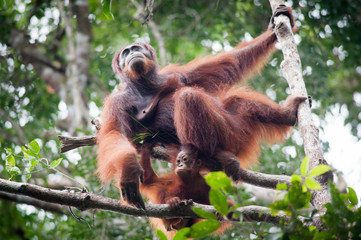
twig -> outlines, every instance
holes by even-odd
[[[78,137],[74,137],[58,136],[58,138],[61,142],[60,151],[62,153],[69,151],[73,149],[85,146],[91,146],[96,145],[96,136],[90,136]]]

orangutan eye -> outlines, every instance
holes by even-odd
[[[134,52],[135,51],[139,51],[140,49],[140,47],[135,45],[136,46],[133,46],[129,49]]]
[[[126,48],[123,50],[121,55],[124,57],[126,57],[129,53],[130,52],[129,48]]]

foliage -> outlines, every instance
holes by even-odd
[[[21,159],[18,155],[18,161],[21,165],[20,167],[16,166],[16,159],[14,156],[13,149],[10,148],[6,149],[7,155],[5,158],[5,167],[7,171],[10,176],[10,181],[14,177],[18,175],[26,175],[26,178],[29,179],[31,178],[31,174],[50,169],[55,171],[73,180],[72,178],[62,173],[55,168],[62,162],[63,158],[59,158],[53,161],[49,164],[48,159],[42,157],[40,153],[41,149],[37,141],[33,140],[27,145],[21,147],[21,151],[23,155]],[[40,163],[41,167],[38,167]],[[36,170],[36,168],[40,168]]]
[[[7,239],[20,239],[24,237],[31,239],[50,239],[56,236],[60,239],[77,239],[107,237],[126,235],[132,238],[136,238],[140,236],[151,238],[151,234],[150,227],[146,219],[138,219],[134,217],[126,216],[119,220],[119,214],[104,212],[83,214],[75,209],[71,209],[76,215],[81,214],[84,220],[80,221],[69,215],[60,215],[31,207],[23,207],[12,204],[5,201],[0,201],[0,214],[8,217],[13,220],[8,222],[7,218],[0,219],[0,235]],[[66,175],[56,168],[63,164],[62,158],[49,162],[49,160],[42,157],[42,150],[37,141],[33,140],[21,148],[22,155],[14,154],[14,150],[10,148],[6,150],[8,154],[6,157],[5,167],[11,179],[18,179],[22,176],[26,176],[26,181],[30,181],[35,180],[39,177],[39,173],[49,174],[49,170],[70,179],[81,187],[88,187],[90,183],[96,183],[96,180],[88,181],[87,186],[84,185],[72,177]],[[75,176],[79,174],[91,175],[95,170],[88,172],[84,172],[81,162],[77,169],[73,171]],[[107,195],[114,198],[119,198],[118,192],[114,191],[106,192]],[[11,169],[17,167],[17,172]],[[101,229],[108,229],[102,233]],[[130,233],[129,229],[136,229]],[[109,219],[115,219],[110,222]],[[23,228],[26,224],[27,228]],[[99,189],[94,189],[99,192]]]
[[[332,199],[331,202],[326,204],[327,212],[321,218],[322,225],[321,229],[317,229],[316,226],[306,226],[307,223],[317,220],[316,210],[313,210],[310,215],[303,219],[299,218],[303,215],[301,210],[309,207],[309,203],[312,196],[309,190],[319,190],[321,186],[313,179],[330,170],[329,166],[323,165],[319,165],[312,169],[308,174],[308,158],[305,158],[301,165],[301,176],[297,175],[292,175],[291,186],[287,189],[287,185],[281,184],[277,185],[279,190],[287,190],[285,197],[281,200],[277,201],[270,206],[275,215],[281,211],[290,216],[290,220],[281,219],[279,232],[269,234],[269,239],[357,239],[361,237],[361,233],[360,229],[361,223],[361,207],[357,208],[358,202],[356,194],[352,188],[348,188],[348,193],[342,194],[338,191],[333,183],[330,183],[330,190]]]
[[[29,61],[32,56],[21,54],[25,44],[18,46],[12,37],[15,31],[25,33],[26,43],[36,50],[35,60],[47,66],[55,66],[63,75],[69,62],[67,56],[69,40],[64,30],[56,1],[14,0],[0,2],[0,177],[21,181],[27,181],[48,186],[61,177],[60,173],[54,171],[45,159],[62,159],[56,168],[80,182],[91,192],[102,192],[102,187],[94,174],[96,168],[95,149],[87,147],[61,155],[57,149],[59,145],[55,135],[67,134],[66,127],[70,123],[65,121],[68,106],[64,102],[64,94],[69,99],[74,97],[63,87],[70,84],[66,78],[59,80],[60,90],[56,93],[49,85],[48,79]],[[298,48],[301,57],[308,94],[319,104],[312,110],[322,118],[334,104],[347,106],[348,112],[347,122],[351,125],[354,134],[359,136],[360,123],[358,95],[361,91],[360,70],[361,62],[360,1],[347,1],[307,0],[291,2],[299,29],[296,36],[300,41]],[[185,63],[195,58],[227,49],[242,40],[257,36],[267,28],[271,13],[268,1],[249,0],[241,1],[172,0],[168,1],[155,1],[153,8],[153,21],[165,43],[166,63]],[[138,10],[132,1],[89,0],[89,17],[92,34],[89,78],[81,95],[87,107],[92,106],[92,117],[96,117],[105,95],[112,91],[118,84],[110,65],[115,50],[126,43],[142,40],[149,41],[158,52],[161,46],[149,23],[143,24],[134,17]],[[64,239],[105,238],[152,238],[151,230],[144,219],[107,213],[97,213],[92,231],[86,225],[70,217],[59,216],[36,209],[29,213],[21,207],[0,200],[0,212],[3,217],[0,221],[0,235],[7,239],[48,239],[57,236]],[[291,175],[297,171],[303,151],[295,136],[282,145],[263,148],[260,163],[255,170],[267,173]],[[248,84],[277,101],[283,101],[289,93],[288,86],[280,75],[279,66],[283,58],[278,51],[272,57],[261,75],[256,75]],[[264,224],[249,224],[245,227],[241,225],[214,239],[244,239],[257,236],[261,238],[268,234],[269,226]],[[231,198],[237,203],[248,204],[250,195],[243,189]],[[119,192],[111,186],[102,194],[119,199]],[[42,151],[30,145],[22,147],[35,138]],[[79,128],[76,133],[83,134],[94,133],[91,129]],[[65,11],[72,11],[68,4],[76,1],[65,1]],[[92,223],[91,216],[82,216]],[[217,190],[214,195],[222,199]],[[307,180],[308,185],[313,185],[312,180]],[[227,208],[220,205],[221,212]],[[41,56],[46,56],[45,62]]]
[[[331,202],[326,204],[327,211],[325,215],[321,216],[322,229],[318,229],[314,226],[307,227],[305,224],[317,219],[317,216],[314,210],[311,215],[302,221],[299,219],[300,213],[293,213],[291,219],[288,221],[281,221],[279,232],[270,234],[270,239],[350,239],[359,239],[361,236],[361,207],[357,208],[358,200],[355,193],[350,187],[348,193],[342,194],[338,191],[333,183],[330,183],[330,189],[332,200]],[[282,209],[287,213],[290,208],[295,209],[300,209],[301,206],[307,203],[308,199],[303,198],[304,193],[299,181],[293,181],[289,191],[287,195],[295,195],[293,199],[289,198],[284,201],[288,201],[288,206],[284,205],[283,208],[278,202],[271,207],[278,210]],[[299,194],[301,197],[297,197]]]
[[[271,205],[271,211],[275,214],[282,210],[286,214],[291,216],[291,219],[297,219],[298,214],[299,216],[298,210],[309,208],[309,203],[311,199],[312,195],[309,190],[321,190],[322,188],[319,184],[315,179],[315,177],[319,176],[330,170],[330,167],[327,165],[319,165],[314,168],[308,173],[309,165],[309,158],[305,157],[301,164],[300,171],[302,175],[292,175],[291,180],[291,186],[288,188],[287,184],[278,184],[277,187],[278,190],[288,190],[283,199],[277,201]]]
[[[325,215],[321,216],[322,227],[318,229],[313,225],[308,226],[307,224],[317,220],[318,218],[316,209],[305,216],[304,210],[310,208],[309,204],[312,197],[311,190],[316,191],[321,189],[319,184],[313,179],[331,170],[328,165],[319,165],[308,172],[309,159],[307,156],[302,162],[300,170],[301,175],[293,175],[291,181],[291,185],[279,184],[276,189],[287,191],[283,198],[270,205],[271,212],[275,215],[283,213],[290,217],[288,219],[282,218],[280,222],[280,227],[268,233],[267,239],[359,239],[361,236],[361,207],[357,207],[359,202],[355,192],[352,188],[348,188],[348,193],[343,194],[338,191],[333,183],[330,183],[330,189],[332,201],[326,204],[327,211]],[[216,193],[210,194],[210,199],[212,204],[221,215],[226,215],[240,207],[240,204],[228,209],[227,197],[230,192],[235,193],[230,180],[222,171],[209,174],[206,178],[207,182]],[[216,215],[194,208],[194,211],[200,216],[209,220],[203,221],[208,223],[208,229],[197,229],[197,236],[206,236],[213,227],[212,223],[217,219]],[[195,229],[192,227],[183,230],[176,234],[175,239],[186,239],[193,236],[192,234]]]
[[[213,172],[208,174],[205,178],[206,182],[211,188],[209,194],[210,203],[214,206],[218,213],[222,216],[226,216],[231,213],[237,208],[241,205],[235,205],[230,207],[227,201],[227,195],[231,193],[236,193],[237,189],[232,186],[232,181],[228,178],[224,172]],[[217,221],[218,217],[214,214],[203,210],[201,208],[193,207],[193,211],[199,216],[206,219],[206,220],[200,222],[195,224],[190,227],[184,228],[177,232],[173,239],[180,240],[185,240],[191,238],[198,238],[206,236],[217,230],[221,225],[221,223]]]

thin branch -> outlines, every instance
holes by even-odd
[[[292,94],[301,95],[307,97],[308,95],[302,75],[301,61],[297,50],[297,46],[294,39],[289,19],[285,16],[281,15],[274,19],[275,23],[275,31],[283,53],[284,59],[281,64],[282,71],[290,87]],[[310,157],[310,163],[309,170],[320,164],[327,164],[326,160],[324,160],[323,153],[319,138],[319,132],[312,119],[311,110],[308,103],[302,103],[298,110],[298,123],[302,134],[304,145],[305,154]],[[317,179],[323,187],[323,190],[313,192],[312,204],[318,209],[320,214],[324,214],[326,210],[323,205],[331,200],[328,190],[328,181],[332,179],[332,173],[327,173]],[[274,13],[274,11],[279,5],[284,4],[284,0],[269,0]]]
[[[276,189],[277,185],[277,184],[282,183],[289,185],[291,184],[291,177],[286,175],[278,175],[266,174],[244,169],[240,169],[241,175],[241,181],[245,182],[246,183],[261,187],[273,189]]]
[[[199,218],[192,210],[193,206],[199,207],[208,212],[217,213],[213,206],[194,203],[183,205],[176,209],[172,209],[166,204],[146,204],[146,210],[139,209],[126,205],[122,205],[120,201],[89,193],[79,193],[55,190],[34,185],[25,183],[12,182],[4,179],[0,179],[0,191],[12,194],[20,194],[38,200],[74,207],[82,211],[96,209],[124,214],[136,216],[164,218],[176,218],[180,217],[185,218]],[[278,216],[272,216],[269,209],[265,207],[255,206],[245,206],[237,209],[237,211],[241,213],[244,222],[265,222],[278,225],[281,218],[286,218],[288,217],[282,214]]]
[[[74,137],[58,136],[58,138],[61,142],[60,151],[62,153],[69,151],[73,149],[85,146],[91,146],[96,145],[96,136],[92,136]]]
[[[241,181],[254,185],[267,188],[276,189],[277,183],[285,183],[290,186],[290,177],[285,175],[275,175],[260,173],[249,170],[244,169],[240,169],[241,175]],[[58,136],[58,138],[62,143],[60,147],[62,153],[79,147],[86,146],[91,146],[96,144],[96,136],[72,137]],[[159,147],[155,147],[152,152],[152,157],[159,160],[168,161],[169,163],[170,157],[168,152],[165,148]]]
[[[0,199],[17,203],[25,204],[34,206],[34,207],[38,208],[55,213],[63,215],[64,214],[68,214],[67,208],[62,206],[59,204],[55,203],[51,203],[44,201],[39,200],[26,196],[22,196],[17,194],[0,191]]]

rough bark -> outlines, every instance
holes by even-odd
[[[60,151],[62,153],[64,153],[73,149],[85,146],[91,146],[96,144],[96,136],[92,136],[74,137],[58,136],[58,138],[61,142]]]
[[[308,95],[302,75],[301,61],[297,50],[297,46],[294,39],[289,19],[285,16],[282,15],[275,18],[275,29],[278,40],[280,43],[284,58],[281,64],[282,72],[288,83],[292,93],[293,94],[301,95],[307,97]],[[310,157],[310,161],[309,170],[310,170],[320,164],[327,164],[326,160],[324,160],[323,153],[319,138],[319,132],[313,121],[309,104],[303,102],[298,109],[298,124],[302,134],[304,145],[305,156]],[[315,208],[318,209],[320,214],[324,214],[326,210],[323,206],[326,203],[331,201],[328,189],[328,180],[332,180],[332,174],[325,174],[317,179],[323,187],[323,190],[315,191],[313,193],[312,203]],[[270,0],[270,2],[273,12],[280,4],[284,4],[284,0]]]
[[[0,193],[23,195],[29,197],[28,201],[34,199],[51,203],[74,207],[82,211],[96,209],[130,215],[148,217],[166,218],[189,217],[194,218],[198,216],[191,210],[193,206],[199,207],[208,212],[217,213],[213,206],[194,203],[183,205],[176,209],[172,209],[166,204],[146,204],[146,210],[139,209],[122,204],[119,200],[107,198],[105,197],[90,193],[72,192],[66,190],[62,191],[46,188],[35,185],[24,183],[12,182],[4,179],[0,179]],[[238,212],[242,213],[244,223],[245,222],[264,222],[278,225],[280,218],[288,218],[284,215],[272,216],[269,209],[265,207],[255,206],[245,206],[237,209]],[[233,219],[230,221],[239,221],[239,219]]]
[[[68,209],[67,211],[66,207],[59,205],[61,204],[54,203],[50,203],[45,201],[37,200],[37,199],[26,196],[4,192],[0,191],[0,198],[7,201],[24,204],[31,205],[38,208],[55,213],[63,215],[64,214],[68,214]]]

